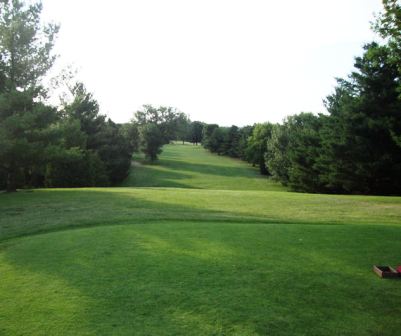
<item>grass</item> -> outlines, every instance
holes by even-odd
[[[268,191],[246,191],[206,190],[167,188],[95,188],[93,189],[63,189],[24,191],[12,195],[0,194],[0,236],[3,240],[11,238],[45,232],[92,226],[126,224],[139,224],[151,221],[192,221],[236,222],[297,224],[327,224],[395,226],[400,225],[401,211],[401,197],[378,197],[321,195]]]
[[[143,166],[143,160],[141,156],[137,157],[134,168],[131,173],[122,186],[151,187],[161,187],[190,188],[216,190],[286,190],[281,185],[259,175],[257,169],[249,166],[248,164],[238,160],[216,155],[205,150],[200,146],[196,146],[189,144],[182,145],[178,143],[165,146],[163,150],[163,154],[159,161],[152,165]]]
[[[0,335],[374,335],[398,335],[401,325],[401,281],[380,279],[370,270],[373,264],[401,264],[401,198],[302,194],[287,192],[273,182],[261,179],[255,170],[238,161],[211,155],[199,147],[174,145],[167,147],[158,165],[135,167],[125,185],[139,184],[137,176],[142,176],[141,188],[47,189],[0,195]],[[217,180],[220,190],[208,189],[209,180]],[[220,172],[218,166],[230,171],[230,164],[234,167],[230,174]],[[181,183],[180,189],[168,185],[177,182]],[[158,187],[149,187],[156,179]],[[176,176],[180,174],[186,175],[185,180]],[[237,173],[241,183],[235,183]]]

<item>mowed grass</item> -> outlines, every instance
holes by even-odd
[[[0,194],[0,335],[398,335],[401,327],[401,280],[381,280],[372,271],[372,264],[401,264],[401,198],[304,194],[281,191],[274,182],[261,180],[253,169],[238,161],[212,155],[214,167],[234,165],[243,183],[229,191],[235,180],[235,172],[216,188],[207,189],[207,180],[216,178],[220,173],[201,173],[188,166],[163,167],[165,158],[175,156],[179,162],[192,161],[211,155],[196,147],[175,145],[168,147],[158,165],[135,167],[127,184],[133,183],[132,176],[137,173],[148,177],[148,185],[155,170],[180,170],[194,176],[183,183],[189,188],[132,188],[106,188],[21,191],[15,194]],[[258,180],[265,184],[260,189],[252,186]],[[174,183],[164,178],[159,178],[160,183]]]
[[[108,226],[58,232],[15,240],[6,244],[0,254],[0,329],[4,335],[386,335],[397,334],[400,326],[401,298],[400,281],[379,280],[371,271],[371,263],[398,262],[397,254],[401,249],[398,227],[368,227],[361,231],[359,226],[305,225],[267,225],[185,222],[174,221],[167,223],[151,223],[134,225]]]
[[[90,188],[88,189],[49,189],[29,191],[21,191],[15,194],[0,194],[0,240],[46,232],[64,230],[74,228],[107,225],[136,224],[158,221],[212,221],[216,223],[225,222],[239,223],[243,222],[263,224],[335,224],[348,225],[401,226],[401,197],[395,197],[320,195],[269,191],[249,191],[203,190],[176,188]]]
[[[153,187],[195,188],[200,189],[225,190],[286,190],[281,185],[263,177],[258,172],[257,168],[253,168],[248,164],[238,159],[234,159],[210,153],[201,146],[196,146],[187,143],[183,145],[179,143],[164,146],[162,155],[158,161],[151,165],[144,165],[143,157],[139,156],[135,158],[133,170],[122,186]]]

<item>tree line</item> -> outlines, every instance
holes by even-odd
[[[0,176],[0,188],[5,188],[9,191],[15,191],[17,187],[30,186],[67,187],[109,185],[117,182],[124,178],[130,163],[133,147],[122,126],[116,124],[99,113],[98,103],[79,81],[70,87],[71,101],[56,107],[46,103],[47,92],[42,83],[44,77],[52,66],[56,58],[52,53],[55,39],[59,30],[59,26],[52,24],[42,24],[40,17],[42,9],[41,3],[26,4],[18,0],[6,0],[0,2]]]
[[[338,79],[336,89],[325,100],[327,114],[302,113],[288,117],[281,124],[265,123],[242,127],[227,127],[190,120],[187,114],[171,107],[144,105],[127,124],[117,124],[99,112],[99,104],[81,81],[67,84],[70,97],[55,107],[46,103],[47,92],[41,82],[55,61],[52,50],[59,26],[51,24],[42,24],[40,18],[42,7],[40,3],[26,5],[21,0],[5,0],[0,3],[0,189],[14,190],[21,187],[71,187],[116,185],[129,173],[133,153],[141,151],[150,162],[155,161],[162,150],[162,146],[173,140],[201,144],[212,152],[244,160],[259,168],[260,172],[297,191],[332,193],[401,194],[401,6],[397,0],[383,0],[384,11],[377,19],[373,29],[384,39],[382,43],[373,42],[365,45],[363,55],[355,59],[355,70],[345,79]]]
[[[188,132],[189,119],[185,114],[170,107],[161,107],[157,108],[147,105],[137,112],[132,122],[125,124],[117,124],[99,112],[99,104],[81,82],[68,79],[66,95],[71,99],[62,99],[60,105],[56,107],[47,103],[48,93],[43,84],[43,79],[53,65],[56,58],[52,51],[59,27],[53,24],[41,23],[42,6],[40,2],[27,4],[19,0],[0,0],[0,190],[5,189],[10,192],[22,187],[77,187],[108,186],[117,184],[127,176],[130,168],[133,152],[142,150],[151,161],[155,160],[162,145],[174,139],[182,139]]]
[[[282,124],[263,123],[241,128],[234,126],[227,128],[212,124],[206,125],[203,131],[203,143],[206,148],[215,153],[237,157],[258,166],[262,174],[268,175],[294,190],[306,192],[374,194],[401,194],[401,4],[395,0],[383,0],[384,10],[375,23],[374,28],[383,39],[384,43],[373,42],[365,45],[363,55],[355,58],[355,70],[345,79],[338,79],[334,92],[325,99],[327,114],[302,113],[286,118]]]

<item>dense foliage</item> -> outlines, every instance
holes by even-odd
[[[162,146],[174,140],[179,140],[183,142],[187,141],[191,141],[195,143],[199,142],[198,137],[199,127],[193,127],[193,124],[198,122],[191,123],[189,117],[184,113],[172,107],[164,107],[166,106],[155,107],[151,105],[144,105],[141,110],[137,111],[129,127],[137,129],[139,133],[140,148],[148,160],[152,162],[155,161],[162,150]]]
[[[401,22],[401,5],[396,0],[384,0],[384,13],[379,16],[374,29],[386,39],[382,45],[375,42],[365,45],[363,56],[355,58],[355,70],[345,79],[339,79],[334,92],[325,99],[328,114],[315,115],[310,113],[303,113],[289,117],[281,124],[256,124],[245,141],[245,152],[240,146],[240,142],[229,142],[229,129],[215,125],[208,125],[204,131],[204,145],[213,152],[242,158],[259,167],[262,174],[267,174],[296,190],[310,192],[379,194],[401,194]],[[232,153],[243,153],[238,155]]]
[[[20,0],[0,1],[0,187],[14,192],[17,187],[30,186],[67,187],[112,185],[122,181],[130,168],[132,153],[141,150],[149,161],[155,161],[162,150],[162,146],[172,141],[199,143],[214,153],[244,160],[259,168],[261,174],[270,176],[297,191],[337,193],[386,194],[401,194],[401,4],[395,0],[383,0],[384,10],[378,17],[373,29],[384,39],[382,44],[374,42],[365,45],[363,55],[355,59],[355,69],[346,79],[339,79],[334,92],[325,99],[327,114],[302,113],[288,117],[280,124],[263,123],[242,127],[225,127],[190,120],[186,114],[172,107],[145,105],[137,112],[130,123],[119,125],[99,113],[98,103],[81,82],[69,86],[72,99],[57,108],[46,104],[46,92],[40,81],[51,67],[55,59],[51,52],[59,28],[55,25],[43,25],[40,20],[41,4],[26,5]]]
[[[116,183],[125,178],[129,170],[132,152],[135,148],[127,132],[123,132],[122,127],[100,115],[97,102],[81,83],[74,85],[71,91],[73,97],[72,102],[56,108],[46,104],[46,92],[41,83],[43,77],[51,67],[55,59],[51,52],[58,29],[56,25],[42,25],[40,18],[42,7],[40,3],[27,5],[18,0],[0,1],[0,180],[0,188],[5,188],[9,191],[15,191],[17,187],[38,187],[42,186],[55,187],[101,186]]]
[[[55,122],[56,116],[55,110],[43,104],[40,100],[44,93],[40,81],[55,60],[51,53],[54,38],[57,33],[59,27],[51,25],[42,26],[39,22],[40,13],[42,8],[40,4],[24,6],[20,1],[0,1],[0,135],[1,143],[0,156],[1,176],[5,177],[6,181],[0,184],[6,184],[8,191],[14,191],[18,183],[24,180],[26,175],[31,175],[42,168],[48,159],[48,153],[52,132],[50,125]]]

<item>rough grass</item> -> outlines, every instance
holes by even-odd
[[[180,172],[194,177],[179,181],[189,188],[122,188],[36,190],[0,195],[0,335],[397,335],[401,327],[401,281],[379,279],[371,270],[373,264],[401,264],[401,197],[383,197],[315,195],[285,192],[272,182],[259,179],[255,171],[239,161],[213,156],[213,166],[233,166],[239,169],[221,181],[218,172],[201,172],[191,164],[184,167],[178,163],[164,168],[166,155],[170,161],[191,162],[212,155],[197,147],[170,145],[158,165],[144,166],[132,174],[126,184],[135,183],[133,176],[144,176],[142,183],[148,185],[157,171]],[[219,181],[220,190],[207,189],[208,179]],[[177,180],[159,177],[159,186]],[[259,189],[256,181],[267,182]],[[236,173],[242,184],[235,185]]]

